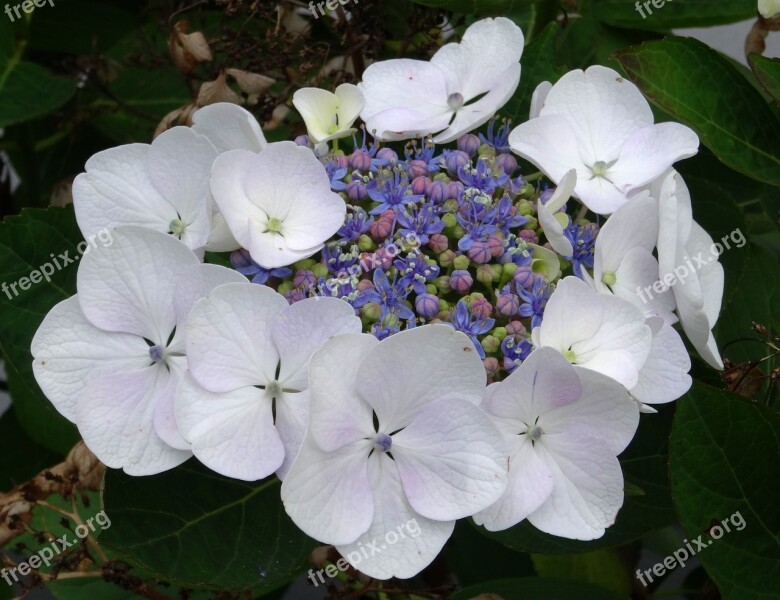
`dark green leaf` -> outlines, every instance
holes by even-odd
[[[451,596],[449,600],[471,600],[480,594],[494,593],[504,600],[527,600],[531,597],[546,600],[570,600],[574,597],[578,600],[627,600],[628,596],[621,595],[587,583],[543,578],[516,578],[484,582],[461,590]]]
[[[539,0],[411,0],[418,4],[434,8],[441,8],[458,13],[483,15],[504,14],[539,2]]]
[[[755,179],[780,186],[780,122],[757,90],[749,84],[729,61],[703,43],[690,38],[668,38],[663,40],[650,42],[619,52],[617,58],[631,80],[637,84],[651,101],[675,118],[692,127],[699,135],[703,143],[726,165]]]
[[[780,479],[770,474],[777,472],[777,459],[780,454],[780,417],[777,413],[732,394],[696,383],[693,390],[679,401],[670,443],[670,472],[675,503],[689,540],[698,539],[706,546],[696,555],[727,600],[761,600],[779,597],[777,584],[780,579],[780,512],[776,509],[780,503]],[[718,535],[713,525],[720,526],[722,537]]]
[[[610,24],[634,29],[666,30],[679,27],[701,27],[735,22],[754,17],[756,13],[756,0],[640,0],[638,10],[636,0],[593,0],[592,14],[597,18]]]
[[[0,417],[0,492],[7,491],[31,478],[42,470],[59,462],[60,456],[36,443],[22,430],[13,407]]]
[[[500,111],[500,115],[512,119],[516,124],[528,120],[532,94],[538,85],[544,81],[555,81],[564,73],[563,69],[558,67],[556,62],[555,41],[558,25],[553,23],[548,25],[540,35],[525,48],[521,61],[522,71],[520,83],[517,90],[512,98]]]
[[[151,477],[137,478],[112,470],[107,473],[103,498],[105,508],[114,525],[100,536],[101,542],[126,556],[128,560],[153,572],[162,579],[192,588],[255,589],[271,590],[285,583],[304,570],[307,556],[317,543],[306,537],[287,516],[281,503],[278,480],[274,478],[255,483],[247,483],[222,477],[205,469],[194,460],[174,470]]]
[[[77,247],[83,238],[75,222],[73,211],[71,207],[65,209],[55,208],[45,210],[27,209],[19,216],[8,217],[0,226],[0,272],[4,273],[0,295],[3,318],[0,322],[0,349],[5,360],[17,416],[25,431],[33,440],[46,447],[63,454],[79,439],[75,427],[59,415],[38,389],[32,371],[31,341],[43,318],[54,305],[74,294],[78,261],[67,264],[59,256],[67,252],[69,260],[80,256]],[[46,264],[53,273],[48,281],[42,277],[40,269]],[[33,271],[38,273],[39,283],[32,283]],[[27,290],[22,289],[21,284],[26,283]]]
[[[749,63],[756,77],[763,87],[776,101],[780,101],[780,58],[769,58],[751,52],[749,59]]]
[[[635,438],[620,458],[626,482],[643,490],[644,495],[630,495],[625,497],[624,504],[619,513],[615,524],[607,530],[602,538],[587,542],[566,539],[542,533],[527,522],[523,522],[505,531],[492,533],[480,528],[481,532],[516,550],[547,554],[572,554],[619,546],[639,538],[651,531],[667,526],[675,521],[669,490],[667,468],[667,443],[674,407],[667,405],[657,406],[659,413],[655,415],[642,415],[638,432]]]
[[[569,555],[548,555],[534,554],[532,558],[539,576],[584,582],[612,590],[617,593],[626,595],[630,592],[632,581],[621,559],[613,549],[605,549],[592,552]]]

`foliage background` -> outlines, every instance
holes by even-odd
[[[82,240],[68,203],[71,183],[91,154],[122,143],[149,142],[159,127],[183,121],[195,104],[228,98],[245,103],[263,124],[268,140],[282,140],[304,132],[298,117],[288,110],[293,91],[309,84],[328,88],[355,79],[370,60],[400,56],[427,58],[439,46],[444,17],[460,30],[478,17],[504,15],[521,25],[527,41],[520,89],[500,114],[517,122],[527,118],[531,93],[539,82],[597,63],[614,67],[639,86],[651,102],[658,120],[678,120],[694,128],[703,141],[701,154],[678,165],[692,192],[695,216],[716,241],[739,227],[749,242],[722,255],[727,285],[716,337],[729,363],[721,375],[694,359],[694,389],[675,404],[643,417],[637,438],[621,457],[626,477],[626,501],[617,522],[600,541],[586,543],[554,538],[523,524],[503,533],[486,535],[470,523],[461,522],[442,556],[416,580],[384,586],[345,576],[326,592],[333,597],[468,598],[490,593],[505,598],[675,598],[749,600],[780,598],[780,520],[778,347],[780,262],[780,60],[751,54],[750,70],[695,40],[670,36],[671,28],[718,25],[756,17],[756,0],[671,0],[642,20],[631,0],[366,0],[348,6],[354,17],[348,23],[320,17],[305,33],[294,33],[293,1],[281,14],[273,1],[58,0],[23,20],[0,19],[0,151],[22,180],[17,188],[7,176],[0,179],[0,281],[13,282]],[[86,551],[58,567],[60,582],[46,569],[26,582],[26,588],[42,585],[60,600],[99,598],[296,598],[310,592],[298,581],[311,566],[332,559],[293,527],[280,504],[277,480],[248,484],[221,478],[191,462],[167,474],[137,479],[109,471],[102,497],[54,498],[36,508],[24,534],[5,545],[7,559],[21,560],[40,549],[40,533],[74,525],[61,511],[86,515],[104,505],[114,523],[99,538],[108,555],[104,559]],[[0,345],[13,405],[0,419],[0,490],[9,491],[64,458],[79,437],[73,426],[60,417],[40,392],[31,373],[30,340],[49,308],[75,292],[75,266],[13,299],[0,293]],[[674,588],[657,578],[646,590],[634,576],[676,549],[739,510],[747,526],[707,547],[696,562],[674,573]],[[214,59],[187,66],[172,60],[167,43],[184,21],[208,40]],[[229,68],[275,80],[259,94],[247,93],[232,76],[222,81]],[[778,23],[757,21],[753,44]],[[0,582],[0,600],[23,593]],[[67,580],[65,573],[87,573]]]

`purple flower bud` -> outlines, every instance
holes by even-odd
[[[504,252],[503,240],[499,237],[495,235],[491,235],[488,239],[488,244],[492,257],[496,258],[501,256]]]
[[[510,321],[505,327],[508,336],[521,337],[525,337],[527,333],[525,326],[518,320]]]
[[[491,314],[493,310],[493,307],[487,299],[483,297],[474,299],[471,304],[470,309],[471,314],[480,318],[488,318]]]
[[[307,147],[310,145],[310,140],[308,136],[309,135],[301,135],[297,137],[296,137],[294,141],[298,146],[302,146]]]
[[[458,199],[465,189],[465,187],[463,183],[459,181],[453,181],[448,184],[449,188],[449,192],[448,194],[449,198],[454,199]]]
[[[505,174],[510,176],[514,173],[518,166],[517,160],[510,154],[499,154],[495,160],[495,165],[505,173]]]
[[[411,189],[413,194],[418,195],[423,195],[427,194],[433,181],[429,177],[425,176],[420,176],[413,179],[411,185]]]
[[[538,244],[539,240],[537,235],[533,230],[525,229],[519,232],[519,237],[528,243]]]
[[[369,226],[369,234],[375,241],[380,242],[386,239],[392,231],[393,221],[381,217]]]
[[[305,289],[316,285],[317,281],[316,277],[312,271],[307,269],[299,269],[294,276],[293,283],[295,287]]]
[[[459,169],[471,163],[469,155],[465,152],[458,150],[447,153],[445,161],[446,166],[449,172],[453,174],[458,174]]]
[[[293,288],[284,294],[285,298],[289,304],[293,304],[300,301],[305,300],[306,296],[302,290],[297,288]]]
[[[363,292],[374,288],[373,282],[369,279],[361,279],[356,286],[358,291]]]
[[[519,298],[514,294],[504,294],[499,296],[496,302],[496,309],[499,314],[503,316],[510,317],[517,315],[520,305]]]
[[[449,284],[452,290],[464,294],[469,291],[473,284],[473,279],[470,273],[466,270],[454,270],[451,275]]]
[[[476,264],[484,264],[489,262],[493,257],[490,244],[486,241],[475,240],[467,252],[469,259]]]
[[[516,270],[512,277],[513,281],[516,285],[526,289],[531,289],[534,282],[534,274],[531,268],[527,266],[519,266]]]
[[[383,161],[386,161],[389,166],[394,166],[398,161],[398,155],[393,149],[389,148],[382,148],[376,153],[376,158]]]
[[[368,196],[367,192],[366,185],[359,180],[351,180],[347,185],[346,190],[347,194],[352,200],[359,201],[364,200]]]
[[[374,253],[375,263],[376,267],[380,269],[385,270],[389,269],[392,265],[394,257],[397,253],[390,253],[386,247],[381,247]]]
[[[416,297],[415,304],[416,311],[420,317],[428,319],[436,317],[439,313],[439,298],[433,294],[425,293]]]
[[[498,374],[500,367],[498,359],[494,357],[486,357],[483,361],[484,366],[488,377],[494,377]]]
[[[335,155],[335,159],[337,164],[337,168],[340,169],[348,168],[349,164],[349,158],[343,154]]]
[[[416,159],[409,162],[408,173],[409,177],[413,179],[417,177],[424,176],[429,174],[427,162],[423,160]]]
[[[431,234],[428,245],[434,253],[439,254],[443,252],[448,249],[448,239],[445,235],[441,234]]]
[[[457,139],[457,148],[468,155],[469,157],[473,157],[478,151],[481,145],[479,137],[473,134],[466,134]]]
[[[370,170],[371,166],[371,158],[370,153],[362,149],[356,149],[349,158],[349,166],[355,170],[366,172]]]
[[[449,198],[449,186],[447,182],[441,181],[433,181],[431,185],[428,194],[430,198],[434,203],[439,204],[443,202]]]

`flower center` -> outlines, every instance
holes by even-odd
[[[527,434],[529,438],[532,442],[538,441],[544,433],[544,431],[541,426],[535,425],[528,429]]]
[[[282,221],[277,218],[269,218],[267,225],[267,229],[269,232],[278,233],[281,231],[282,225]]]
[[[608,286],[614,286],[617,280],[615,272],[607,271],[609,272],[604,272],[602,278],[602,282]]]
[[[448,105],[451,109],[456,111],[462,107],[465,101],[464,96],[460,93],[452,93],[448,98]]]
[[[606,176],[608,170],[608,166],[606,162],[602,161],[596,161],[591,168],[592,172],[595,177],[602,177]]]
[[[266,393],[270,396],[274,398],[280,397],[283,391],[282,387],[278,381],[273,381],[268,384],[265,388]]]
[[[374,439],[374,446],[378,451],[385,452],[389,452],[392,446],[392,437],[385,433],[378,433]]]
[[[172,220],[169,225],[169,229],[171,233],[177,236],[181,236],[185,231],[187,226],[184,222],[177,218]]]
[[[149,348],[149,355],[152,360],[156,363],[161,362],[164,358],[165,353],[165,349],[160,345],[154,345]]]
[[[576,356],[575,352],[570,349],[563,353],[565,358],[571,363],[574,363],[576,360]]]
[[[338,115],[334,115],[332,122],[328,129],[328,133],[330,134],[334,134],[338,132],[339,130],[339,119]]]

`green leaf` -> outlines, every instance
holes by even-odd
[[[772,97],[776,101],[780,102],[780,58],[769,58],[751,52],[748,58],[753,72],[761,85]]]
[[[488,532],[481,527],[480,532],[516,550],[546,554],[570,554],[588,552],[603,548],[609,548],[622,545],[642,537],[651,531],[665,527],[676,521],[671,501],[666,464],[668,460],[667,442],[674,410],[674,406],[660,405],[656,415],[642,415],[637,435],[620,458],[626,483],[642,489],[644,495],[627,495],[614,525],[608,529],[602,538],[587,542],[567,539],[542,533],[525,521],[507,530],[499,532]]]
[[[40,471],[57,463],[60,459],[59,455],[34,442],[21,428],[13,406],[0,417],[0,492],[7,491],[37,475]]]
[[[634,29],[666,30],[678,27],[700,27],[731,23],[755,17],[756,11],[756,0],[640,0],[641,10],[637,8],[637,0],[594,0],[591,12],[593,16],[609,24]]]
[[[433,8],[442,8],[456,13],[460,13],[482,15],[502,14],[526,7],[539,2],[539,0],[412,0],[414,3]]]
[[[520,123],[528,120],[532,94],[538,85],[544,81],[556,81],[565,71],[557,65],[556,59],[555,41],[558,28],[558,24],[550,23],[536,39],[526,46],[521,60],[522,70],[520,83],[514,95],[500,111],[501,116],[509,118],[515,123]]]
[[[124,555],[129,561],[155,573],[159,578],[197,589],[254,589],[270,591],[303,572],[309,552],[318,544],[305,536],[286,515],[280,497],[278,480],[273,478],[253,483],[224,478],[208,470],[193,460],[172,471],[150,477],[132,477],[111,469],[106,476],[103,498],[105,508],[114,525],[101,535],[100,541]]]
[[[654,41],[619,52],[617,58],[631,80],[635,82],[649,99],[673,117],[690,126],[697,132],[703,143],[726,165],[757,180],[780,186],[780,121],[761,95],[737,70],[729,61],[703,43],[690,38],[668,38],[660,41]]]
[[[74,426],[60,416],[40,391],[33,376],[30,347],[33,336],[45,316],[52,307],[75,293],[78,251],[77,246],[83,239],[75,221],[72,207],[67,208],[25,209],[20,216],[7,217],[0,225],[0,270],[3,274],[3,280],[0,284],[0,305],[3,315],[0,325],[0,350],[5,360],[17,416],[26,433],[36,442],[64,455],[79,438]],[[54,272],[47,282],[40,270],[46,265],[45,270]],[[68,252],[68,259],[75,259],[67,265],[61,255]],[[38,273],[39,283],[33,283],[34,272]],[[29,289],[22,290],[22,283]]]
[[[632,581],[619,556],[613,550],[608,549],[572,555],[546,555],[536,554],[532,555],[533,562],[539,575],[543,577],[556,578],[590,583],[621,594],[626,595],[630,593]]]
[[[725,600],[762,600],[779,598],[777,585],[780,575],[780,481],[773,473],[777,473],[777,458],[780,454],[780,416],[767,408],[747,401],[738,396],[696,383],[691,392],[679,400],[670,443],[670,472],[675,503],[689,540],[698,539],[706,546],[696,556],[719,587]],[[722,537],[713,537],[715,523],[723,530]]]
[[[544,578],[514,578],[484,582],[461,590],[450,596],[450,600],[471,600],[481,594],[495,594],[504,600],[527,600],[531,598],[537,598],[545,600],[570,600],[574,597],[578,600],[627,600],[628,596],[619,594],[588,583]]]

